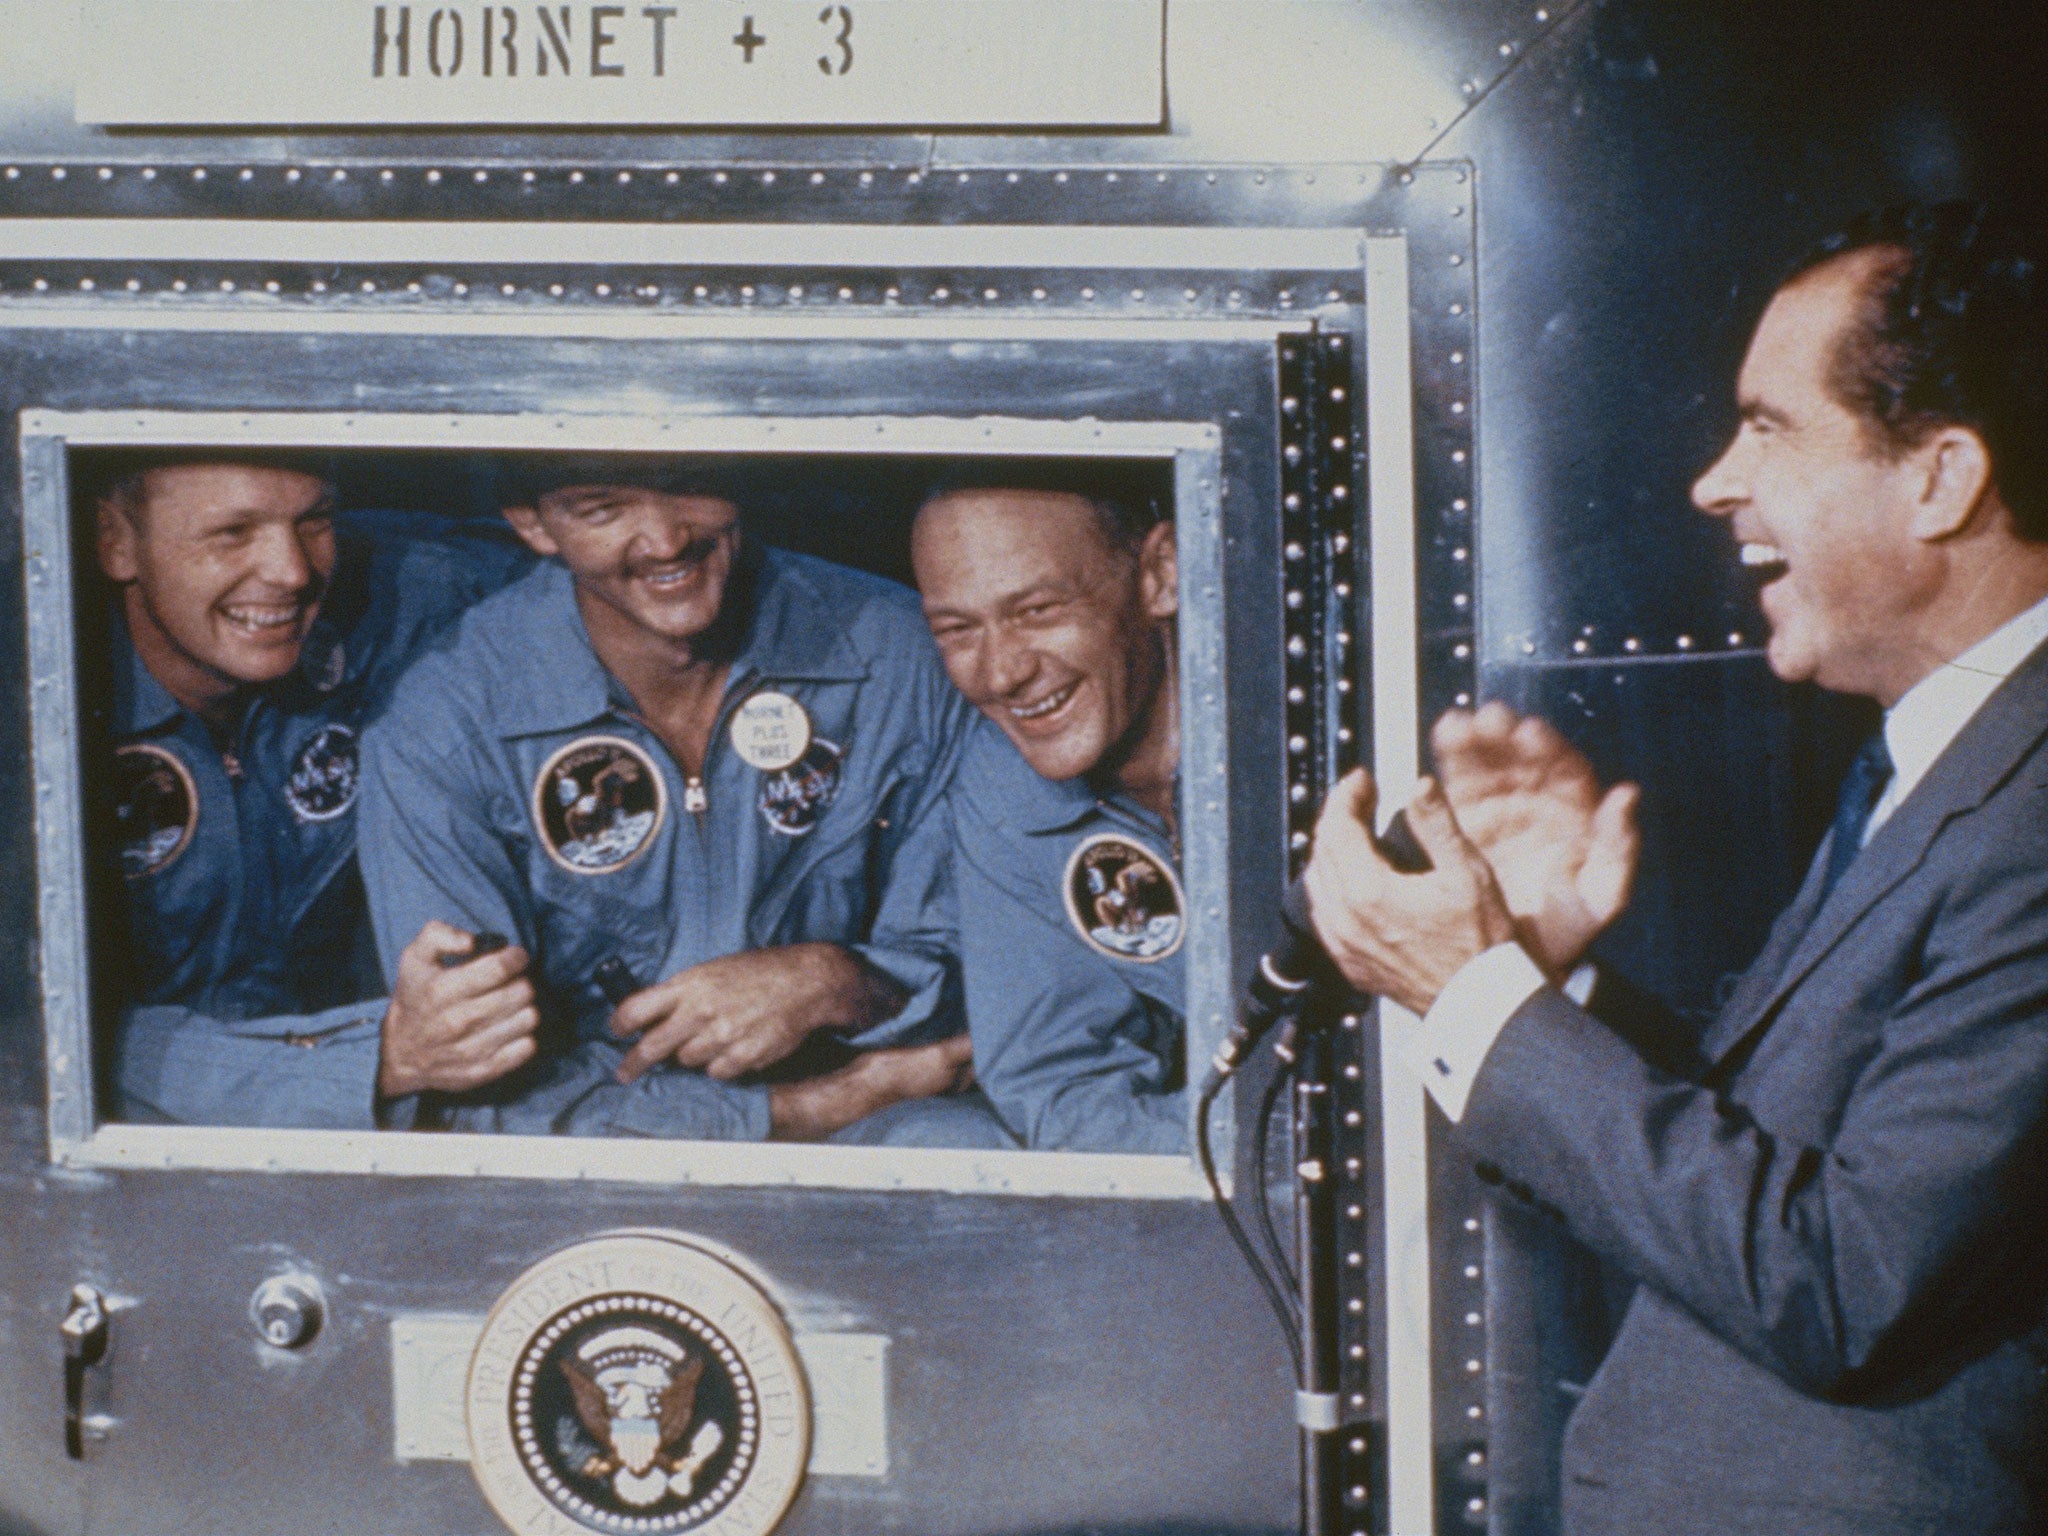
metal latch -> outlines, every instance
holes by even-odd
[[[83,1460],[85,1427],[83,1407],[86,1372],[104,1358],[108,1343],[108,1306],[105,1296],[96,1288],[84,1283],[73,1286],[69,1308],[60,1325],[65,1354],[65,1402],[64,1435],[67,1454],[74,1460]]]

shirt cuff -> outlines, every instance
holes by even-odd
[[[1496,946],[1467,962],[1445,985],[1414,1036],[1419,1075],[1430,1095],[1454,1125],[1462,1118],[1471,1087],[1494,1041],[1514,1013],[1548,980],[1519,944],[1508,942]],[[1591,967],[1581,967],[1590,990]]]
[[[1580,964],[1573,970],[1562,985],[1561,989],[1568,998],[1582,1008],[1588,1007],[1597,981],[1597,968],[1589,961]]]

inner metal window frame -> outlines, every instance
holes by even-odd
[[[96,1115],[77,654],[74,534],[67,456],[72,447],[188,447],[715,452],[791,455],[1119,457],[1173,462],[1180,575],[1184,800],[1205,807],[1185,818],[1182,873],[1188,901],[1186,1054],[1190,1076],[1215,1052],[1234,1010],[1230,947],[1228,698],[1223,627],[1222,431],[1214,422],[1051,420],[1006,417],[482,414],[29,410],[19,415],[38,875],[40,980],[45,1024],[50,1158],[56,1165],[82,1169],[144,1168],[617,1181],[671,1185],[784,1186],[1150,1199],[1208,1199],[1192,1156],[1031,1151],[988,1152],[792,1144],[149,1125],[99,1121]]]

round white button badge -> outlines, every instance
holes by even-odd
[[[800,702],[782,692],[762,691],[751,696],[736,708],[731,721],[731,739],[735,750],[744,762],[763,772],[779,772],[801,760],[813,737],[809,717]]]

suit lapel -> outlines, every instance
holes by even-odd
[[[1703,1054],[1717,1068],[1770,1022],[1782,1001],[1835,947],[1860,918],[1917,869],[1947,822],[1978,807],[2007,779],[2048,732],[2048,644],[2037,649],[1985,702],[1850,866],[1823,902],[1818,896],[1828,850],[1824,843],[1814,859],[1800,892],[1736,994],[1703,1039]]]

